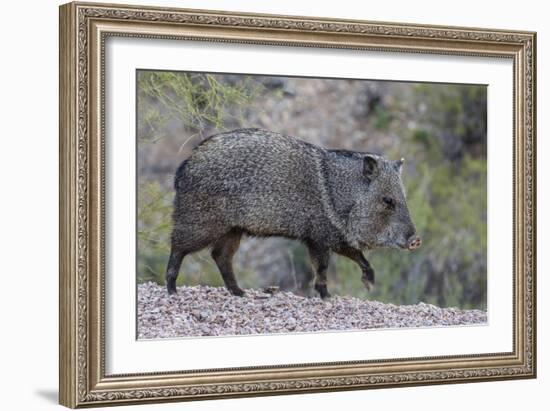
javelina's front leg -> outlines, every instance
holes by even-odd
[[[359,265],[362,271],[362,275],[361,279],[365,286],[369,291],[373,288],[375,279],[374,270],[366,259],[361,251],[352,247],[344,245],[339,248],[340,249],[334,250],[338,253],[349,258],[355,262]]]
[[[326,273],[328,266],[330,255],[330,250],[313,244],[308,244],[308,248],[313,268],[315,272],[315,280],[314,287],[317,292],[319,292],[321,298],[325,299],[330,297],[327,287],[327,280]]]

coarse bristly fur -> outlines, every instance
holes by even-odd
[[[280,236],[302,241],[308,248],[316,277],[314,286],[322,298],[329,297],[326,282],[326,274],[330,253],[335,252],[352,259],[361,267],[363,282],[369,290],[374,283],[374,272],[361,250],[383,247],[414,249],[421,245],[410,216],[401,179],[402,161],[391,161],[377,154],[340,150],[329,150],[292,137],[261,129],[239,129],[209,137],[195,148],[191,156],[180,164],[175,176],[175,191],[171,251],[166,276],[168,293],[176,292],[176,280],[182,260],[188,254],[211,245],[212,255],[227,287],[235,295],[243,295],[233,273],[232,258],[238,248],[242,234],[258,236]]]

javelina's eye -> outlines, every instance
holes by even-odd
[[[393,209],[395,208],[395,200],[389,197],[383,197],[383,201],[388,208]]]

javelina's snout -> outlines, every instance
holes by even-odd
[[[421,246],[422,242],[421,238],[419,236],[415,234],[416,235],[411,236],[407,242],[407,246],[408,250],[413,250],[417,249]]]

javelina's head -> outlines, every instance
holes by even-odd
[[[392,161],[376,155],[366,155],[363,160],[362,171],[362,177],[364,184],[360,184],[355,203],[350,213],[348,223],[348,233],[353,241],[362,248],[378,248],[383,247],[413,250],[421,246],[421,240],[412,221],[407,204],[401,176],[403,161]]]

